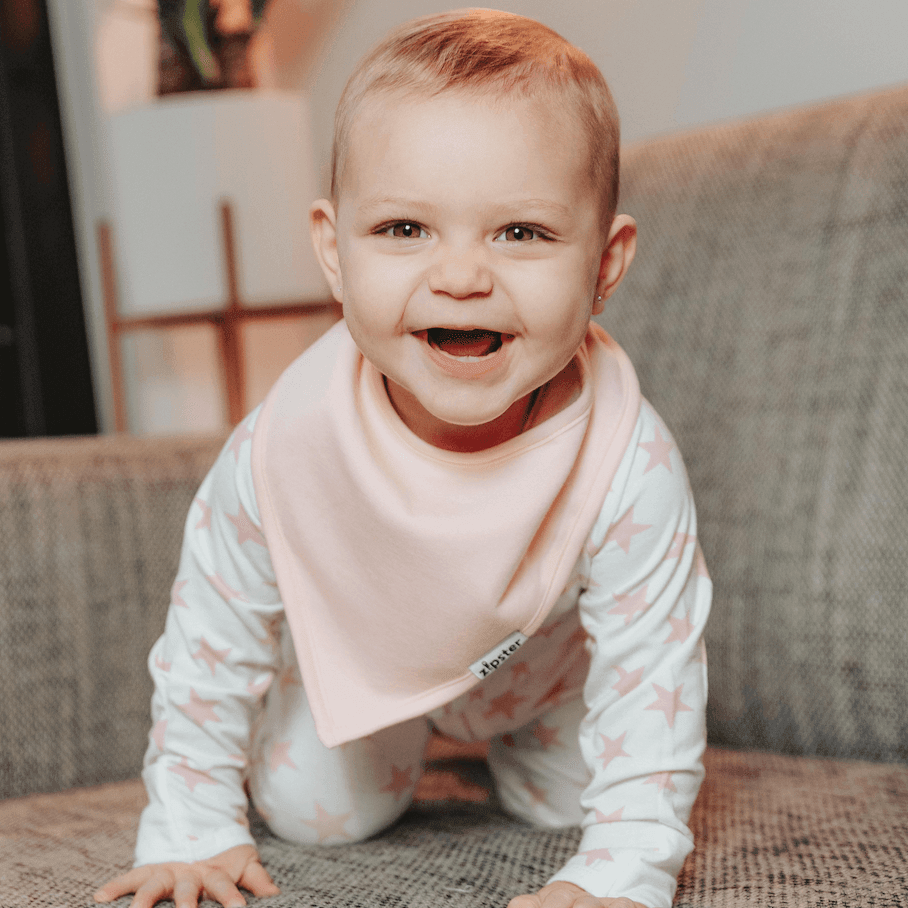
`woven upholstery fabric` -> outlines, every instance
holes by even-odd
[[[133,777],[139,772],[150,725],[151,682],[146,667],[149,649],[163,628],[169,593],[176,571],[183,524],[194,494],[224,439],[143,440],[120,437],[3,442],[0,446],[0,658],[0,798]]]
[[[630,150],[625,157],[620,208],[639,220],[639,248],[628,277],[599,320],[632,356],[646,394],[671,427],[687,462],[698,507],[702,545],[715,585],[714,611],[707,633],[710,680],[709,730],[713,743],[799,753],[908,760],[908,524],[908,94],[905,88],[654,141]]]
[[[857,908],[902,908],[908,888],[908,771],[907,767],[717,750],[707,752],[707,777],[691,821],[698,843],[682,872],[674,908]],[[465,774],[469,792],[489,782],[481,764],[442,761],[430,766],[421,791],[428,794],[390,830],[360,845],[297,847],[273,838],[258,821],[253,826],[264,863],[282,890],[282,895],[249,903],[276,908],[440,908],[504,908],[512,896],[539,887],[577,847],[579,830],[540,831],[505,816],[492,799],[479,803],[439,801],[454,790],[444,779]],[[132,781],[52,795],[36,795],[0,804],[0,904],[5,908],[58,908],[92,904],[93,889],[130,866],[136,823],[145,799],[140,781]],[[125,897],[112,904],[125,908],[130,899]]]

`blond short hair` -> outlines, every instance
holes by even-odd
[[[589,147],[591,176],[602,197],[602,221],[605,230],[612,221],[617,203],[619,180],[619,122],[616,107],[604,77],[588,56],[547,26],[526,17],[487,9],[465,9],[417,18],[398,27],[361,60],[348,81],[337,107],[332,154],[331,195],[337,201],[354,120],[364,101],[375,94],[399,94],[429,97],[451,90],[473,91],[481,95],[500,95],[516,92],[527,96],[547,93],[561,104],[576,110]]]

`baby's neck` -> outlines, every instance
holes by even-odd
[[[523,429],[525,431],[542,423],[566,409],[580,396],[582,385],[582,375],[575,358],[562,371],[538,390],[537,398],[530,410],[528,419]]]
[[[434,446],[445,450],[463,453],[473,453],[491,448],[515,437],[524,432],[540,388],[516,402],[505,413],[489,423],[476,426],[463,426],[451,425],[438,428],[424,439]]]

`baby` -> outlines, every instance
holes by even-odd
[[[191,510],[166,628],[148,660],[154,680],[153,727],[143,775],[150,800],[140,823],[134,868],[97,891],[98,902],[134,892],[136,908],[168,898],[187,908],[204,895],[228,907],[246,904],[238,886],[260,897],[279,891],[259,861],[246,817],[249,797],[277,836],[300,843],[356,842],[389,826],[410,804],[432,728],[465,741],[490,740],[488,762],[503,806],[516,816],[543,827],[583,826],[580,850],[538,893],[516,893],[510,908],[671,905],[679,869],[693,842],[686,823],[702,777],[706,675],[702,636],[712,589],[696,539],[695,513],[684,467],[669,432],[640,393],[633,369],[618,345],[590,320],[619,285],[635,255],[636,225],[618,213],[618,120],[607,85],[588,57],[546,27],[518,16],[483,9],[420,18],[397,29],[357,67],[337,111],[331,195],[311,207],[313,245],[345,318],[287,369],[262,406],[239,425],[204,482]]]

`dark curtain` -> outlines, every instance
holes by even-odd
[[[0,437],[94,434],[97,426],[58,99],[45,0],[0,0],[0,210],[3,240],[0,244]]]

